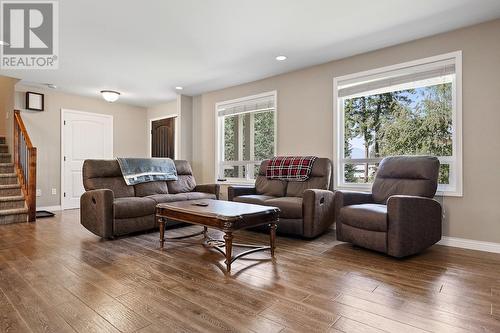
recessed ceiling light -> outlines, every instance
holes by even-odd
[[[275,59],[278,61],[283,61],[287,59],[287,56],[281,55],[277,56]]]
[[[47,87],[48,87],[52,89],[57,89],[57,85],[48,83],[47,85],[46,83]]]
[[[3,46],[9,46],[10,44],[6,42],[0,40],[0,45]]]
[[[101,93],[102,96],[106,101],[111,103],[116,101],[119,99],[120,95],[120,93],[116,91],[108,90],[102,90]]]
[[[176,86],[175,89],[178,90],[183,90],[183,87],[181,86]]]

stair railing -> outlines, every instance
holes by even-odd
[[[37,158],[37,149],[33,146],[20,114],[20,110],[14,110],[14,162],[15,170],[25,198],[28,210],[28,221],[32,222],[36,220],[36,180]]]

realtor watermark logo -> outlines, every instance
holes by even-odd
[[[58,49],[58,32],[59,27],[58,16],[58,1],[10,1],[4,0],[0,1],[1,7],[1,40],[6,44],[0,47],[0,67],[3,69],[57,69],[59,60]]]

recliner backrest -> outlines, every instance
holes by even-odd
[[[184,160],[174,160],[177,171],[178,180],[174,181],[167,181],[168,193],[172,194],[189,192],[193,191],[196,186],[196,182],[193,174],[191,166],[188,161]]]
[[[292,197],[303,197],[303,192],[307,189],[319,189],[332,190],[332,163],[330,159],[326,158],[317,158],[314,162],[310,177],[308,180],[300,182],[277,180],[268,179],[266,176],[266,170],[270,160],[264,160],[261,164],[255,185],[257,194],[261,194],[281,197],[285,196]]]
[[[435,195],[437,188],[440,163],[436,157],[428,156],[393,156],[384,158],[379,165],[372,188],[372,193],[374,201],[381,204],[386,204],[390,196],[395,195],[406,195],[419,196],[431,198]]]
[[[84,161],[82,170],[83,176],[83,184],[86,191],[100,189],[109,189],[113,191],[115,198],[126,197],[133,197],[135,194],[133,186],[128,186],[125,182],[119,165],[117,160],[107,160],[89,159]]]

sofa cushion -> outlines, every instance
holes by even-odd
[[[285,196],[287,182],[282,180],[267,179],[265,176],[259,175],[256,180],[255,185],[257,195],[258,194],[278,197]]]
[[[82,170],[84,187],[86,191],[100,189],[109,189],[113,191],[115,198],[129,197],[133,197],[135,194],[133,186],[128,186],[123,179],[122,173],[117,160],[100,160],[90,159],[84,161]]]
[[[342,207],[340,210],[340,217],[341,223],[346,224],[361,229],[373,231],[387,232],[387,206],[379,204],[361,204],[359,205],[354,205]]]
[[[155,194],[157,195],[152,195],[145,197],[152,200],[157,204],[160,203],[165,203],[179,201],[184,201],[188,200],[188,197],[184,194]]]
[[[314,163],[311,172],[310,178],[305,181],[289,181],[287,185],[286,196],[291,197],[302,197],[305,190],[310,189],[322,189],[326,190],[330,189],[331,181],[332,164],[330,160],[326,158],[317,158]]]
[[[156,194],[169,194],[168,189],[166,181],[153,181],[155,182],[150,182],[142,183],[134,185],[135,191],[135,196],[142,197],[143,197]]]
[[[264,195],[241,195],[243,196],[238,196],[233,199],[234,201],[239,202],[254,204],[266,205],[266,200],[272,199],[276,197]]]
[[[190,175],[178,175],[178,180],[174,181],[167,181],[168,191],[168,192],[173,194],[190,192],[193,191],[196,186],[196,183],[194,177]]]
[[[90,178],[85,180],[85,191],[100,189],[108,189],[112,190],[115,198],[132,197],[135,195],[134,187],[126,184],[123,177],[121,176],[117,177]]]
[[[215,194],[200,192],[189,192],[181,194],[187,196],[187,199],[189,200],[193,200],[212,199],[216,200],[216,196]]]
[[[279,198],[269,199],[265,201],[265,205],[277,207],[281,210],[279,215],[281,218],[294,219],[298,219],[302,218],[302,206],[303,200],[299,197],[283,197]]]
[[[115,219],[120,219],[138,217],[155,214],[155,210],[156,202],[148,198],[132,197],[125,197],[121,198],[116,198],[114,201],[114,215]]]
[[[178,180],[174,181],[168,181],[167,184],[168,188],[168,192],[173,194],[180,193],[184,193],[193,191],[196,186],[196,182],[194,177],[192,174],[192,170],[190,165],[188,161],[182,160],[175,160],[174,162],[177,170]]]

